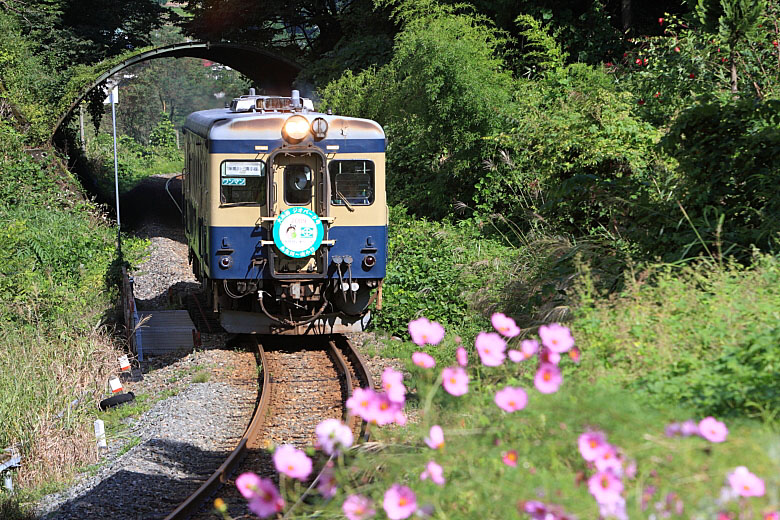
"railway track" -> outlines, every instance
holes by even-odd
[[[247,513],[246,502],[239,494],[234,484],[234,477],[244,471],[252,471],[261,475],[276,478],[276,473],[269,450],[273,445],[288,444],[304,447],[314,445],[316,425],[321,421],[330,418],[346,419],[345,403],[355,388],[374,385],[364,360],[343,335],[326,337],[288,337],[278,336],[264,337],[255,343],[260,371],[258,400],[254,415],[242,439],[217,470],[189,497],[167,516],[165,520],[200,519],[214,519],[209,502],[218,495],[228,504],[230,516],[239,517]],[[364,434],[362,422],[357,418],[350,424],[356,437]]]

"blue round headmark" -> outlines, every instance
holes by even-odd
[[[324,236],[324,231],[322,222],[316,213],[307,208],[301,207],[294,207],[284,211],[275,219],[273,227],[273,241],[281,253],[293,258],[303,258],[313,255],[320,246]]]

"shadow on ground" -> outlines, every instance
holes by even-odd
[[[133,449],[125,457],[133,457],[126,465],[128,469],[121,469],[92,488],[65,502],[42,518],[46,520],[97,518],[117,520],[150,520],[163,519],[194,491],[216,470],[229,454],[229,451],[205,451],[191,445],[168,440],[152,439]],[[257,454],[262,458],[264,467],[273,467],[270,453],[263,451]],[[247,513],[244,504],[231,504],[231,509],[238,508]],[[214,497],[206,500],[203,512],[207,512]],[[225,496],[225,487],[217,491],[216,496]],[[224,486],[235,485],[232,480]],[[136,454],[143,454],[142,458]]]

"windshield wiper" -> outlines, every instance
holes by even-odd
[[[354,212],[355,210],[342,193],[337,189],[336,188],[336,193],[341,200],[342,200],[344,204],[350,212]]]

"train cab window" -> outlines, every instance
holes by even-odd
[[[266,178],[265,163],[261,161],[225,161],[221,163],[220,189],[221,203],[225,205],[238,204],[253,204],[264,205],[266,197]]]
[[[302,164],[288,164],[284,170],[284,195],[286,203],[292,205],[307,205],[311,203],[312,197],[312,171],[309,166]]]
[[[331,204],[336,205],[371,205],[374,201],[374,162],[365,160],[334,160],[329,163],[329,169],[331,188]]]

